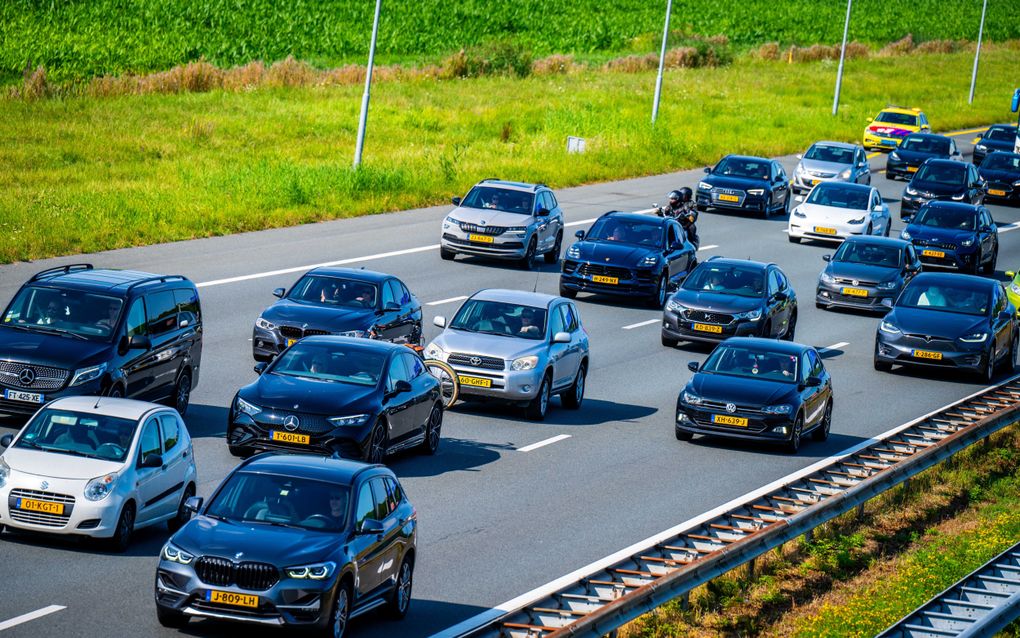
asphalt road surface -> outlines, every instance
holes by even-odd
[[[419,556],[410,615],[399,625],[370,614],[355,621],[351,636],[428,636],[695,515],[979,389],[976,379],[910,372],[876,373],[870,365],[878,317],[816,309],[813,300],[816,277],[835,245],[787,242],[785,218],[761,219],[734,213],[708,213],[700,216],[701,258],[719,255],[776,262],[787,272],[800,298],[797,340],[823,348],[836,391],[832,434],[826,443],[807,442],[797,456],[747,443],[703,439],[687,444],[674,440],[672,420],[676,394],[690,376],[685,362],[706,358],[704,347],[663,348],[659,343],[658,311],[581,295],[578,304],[591,341],[591,365],[585,402],[580,412],[563,410],[556,399],[545,423],[527,422],[518,408],[458,406],[446,415],[440,452],[434,457],[404,455],[389,459],[420,515]],[[432,316],[453,314],[462,298],[484,287],[531,289],[557,294],[558,267],[542,264],[537,273],[474,259],[441,262],[437,249],[440,221],[450,206],[431,208],[275,230],[0,267],[0,299],[5,305],[26,278],[44,268],[85,260],[99,266],[184,274],[199,284],[205,316],[204,368],[186,421],[195,440],[201,495],[207,496],[236,463],[223,442],[227,406],[237,388],[253,379],[250,339],[253,321],[273,300],[272,289],[290,285],[308,266],[339,261],[399,275],[425,305],[428,338],[437,335]],[[126,555],[107,554],[93,543],[6,533],[0,539],[0,631],[4,638],[40,636],[171,636],[156,622],[152,590],[157,553],[168,535],[163,527],[140,531]],[[560,190],[558,194],[571,234],[605,211],[645,209],[678,186],[696,186],[701,170]],[[995,206],[991,209],[1002,234],[997,278],[1020,263],[1020,210]],[[900,231],[898,200],[905,184],[884,179],[884,156],[872,158],[873,181],[890,203],[894,235]],[[239,627],[210,621],[193,621],[182,633],[205,636],[233,636]],[[34,612],[39,616],[4,629],[5,621]],[[957,136],[962,150],[969,151],[970,133]],[[251,635],[281,635],[277,632],[244,628]],[[791,175],[797,159],[781,158]]]

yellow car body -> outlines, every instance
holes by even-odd
[[[1006,271],[1006,276],[1010,278],[1008,285],[1006,285],[1006,292],[1008,300],[1017,310],[1017,314],[1020,315],[1020,273],[1012,271]]]
[[[895,149],[904,138],[911,133],[926,132],[931,132],[931,128],[924,112],[917,108],[888,107],[880,111],[876,118],[869,118],[869,123],[863,133],[862,144],[867,150],[884,149]]]

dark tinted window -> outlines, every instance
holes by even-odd
[[[329,276],[317,275],[306,275],[299,280],[287,295],[288,299],[300,301],[318,305],[358,308],[375,308],[379,295],[375,284],[368,282]]]
[[[983,286],[974,286],[969,283],[960,283],[949,281],[935,281],[928,279],[921,281],[914,279],[905,289],[897,301],[897,307],[917,308],[980,316],[987,315],[991,301],[989,288]]]
[[[882,112],[875,118],[875,122],[904,125],[917,126],[918,122],[916,116],[906,114],[890,112]]]
[[[857,210],[867,209],[870,196],[870,192],[867,188],[835,182],[824,182],[813,189],[807,199],[807,203],[823,206],[843,208]]]
[[[0,324],[41,332],[71,333],[90,340],[107,342],[111,341],[123,307],[123,299],[69,289],[59,289],[42,286],[26,286],[20,290],[8,308]]]
[[[188,320],[190,325],[198,323],[201,319],[201,310],[197,290],[191,289],[174,289],[173,294],[178,307],[178,311],[184,315],[180,318]]]
[[[820,144],[814,144],[804,156],[804,159],[828,162],[846,164],[850,164],[853,160],[855,154],[854,150],[850,148],[838,147]]]
[[[375,518],[376,507],[372,490],[370,485],[370,481],[366,481],[360,488],[355,514],[355,521],[356,525],[360,525],[366,520]]]
[[[824,367],[820,357],[819,357],[815,351],[809,350],[807,353],[810,366],[810,376],[817,377],[821,377],[824,371]]]
[[[682,290],[718,292],[746,297],[762,297],[765,290],[765,277],[763,271],[757,267],[706,262],[701,264],[686,278],[681,286]]]
[[[797,368],[798,356],[785,353],[764,351],[745,346],[728,346],[724,344],[716,347],[700,370],[706,373],[714,373],[726,375],[792,383],[796,381],[798,372]]]
[[[975,230],[978,214],[976,210],[967,208],[936,206],[929,205],[922,208],[917,218],[913,223],[917,225],[935,228],[941,228],[954,230],[971,231]]]
[[[396,507],[392,497],[387,490],[385,481],[380,478],[373,478],[370,482],[376,505],[375,516],[376,520],[385,520]]]
[[[586,235],[586,240],[599,241],[613,241],[628,244],[658,247],[662,246],[664,234],[662,226],[659,222],[652,220],[647,221],[622,218],[612,216],[599,218]]]
[[[401,357],[408,372],[410,378],[413,379],[425,373],[425,368],[421,359],[413,354],[405,353],[401,355]]]
[[[986,158],[982,164],[982,168],[988,170],[998,170],[1010,172],[1020,172],[1020,154],[1002,153],[993,153]]]
[[[1013,141],[1016,136],[1016,129],[1008,127],[992,127],[985,133],[985,139],[997,141]]]
[[[950,139],[923,136],[909,136],[901,142],[900,148],[911,151],[934,154],[949,155],[951,148]]]
[[[899,265],[900,259],[900,248],[896,246],[874,244],[863,242],[845,242],[839,247],[834,256],[833,260],[839,262],[856,263],[887,267],[895,267]]]
[[[147,294],[145,298],[149,323],[149,334],[156,336],[172,331],[177,327],[177,306],[172,290]]]
[[[350,493],[346,486],[316,480],[272,474],[237,472],[230,476],[211,502],[207,511],[209,515],[222,517],[228,520],[267,525],[277,524],[312,529],[341,530],[346,525]]]
[[[338,350],[336,346],[328,343],[310,343],[305,340],[299,342],[281,354],[271,365],[266,373],[297,377],[325,382],[345,383],[362,386],[376,386],[384,370],[386,353],[367,348],[345,346],[345,350]]]
[[[385,478],[391,495],[396,503],[398,504],[403,501],[404,497],[401,486],[393,478]]]
[[[764,180],[768,180],[771,171],[769,162],[752,159],[740,159],[729,157],[720,161],[713,171],[715,174]]]

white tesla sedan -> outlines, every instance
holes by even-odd
[[[888,206],[876,188],[866,185],[831,182],[823,182],[814,187],[806,199],[798,197],[797,201],[801,203],[793,209],[789,219],[788,236],[791,242],[798,243],[803,239],[813,239],[839,241],[853,235],[870,235],[889,236],[891,220]]]
[[[165,406],[133,400],[81,396],[58,399],[42,407],[17,435],[6,434],[0,441],[0,533],[5,527],[56,534],[74,534],[105,538],[114,550],[125,551],[134,529],[164,522],[174,531],[191,516],[183,503],[196,492],[196,469],[190,435],[177,411]]]

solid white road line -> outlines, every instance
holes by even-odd
[[[561,434],[539,442],[516,449],[520,452],[529,452],[534,450],[572,437],[569,435],[565,435]]]
[[[16,626],[45,616],[65,609],[65,606],[55,605],[51,605],[40,609],[27,613],[5,621],[0,622],[0,631],[6,630]]]
[[[998,229],[998,232],[1001,233],[1010,232],[1014,230],[1020,229],[1020,222],[1014,222],[1014,223],[1004,226]]]
[[[428,302],[424,305],[431,306],[436,306],[444,304],[449,303],[460,301],[468,299],[468,296],[457,296],[451,298]]]
[[[849,342],[839,342],[819,349],[819,352],[824,352],[837,350],[846,346],[849,345]]]
[[[705,245],[707,246],[703,246],[698,249],[700,251],[709,250],[720,247],[717,245]]]
[[[621,329],[629,330],[657,323],[662,319],[653,319],[645,321],[625,326]]]

